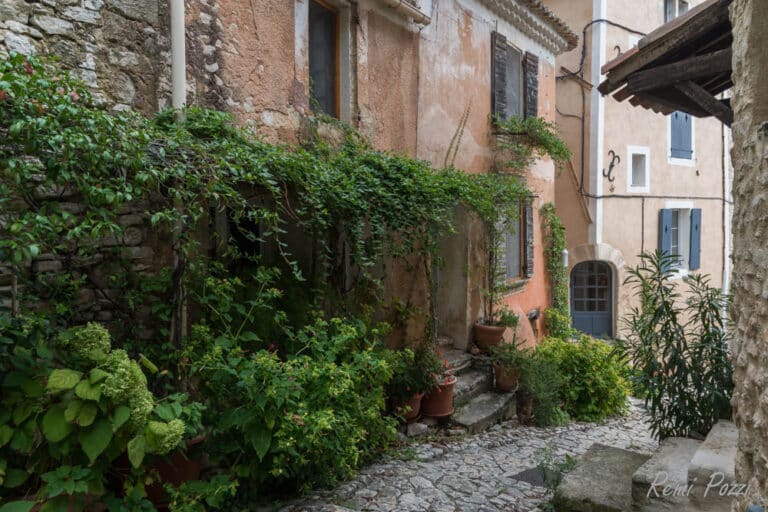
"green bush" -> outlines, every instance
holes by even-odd
[[[604,342],[582,335],[576,343],[556,338],[546,338],[538,350],[540,357],[554,363],[564,380],[562,391],[562,399],[565,405],[565,411],[574,419],[584,421],[600,421],[607,417],[624,413],[627,407],[628,385],[622,376],[626,370],[624,365],[610,346]]]
[[[628,333],[626,340],[619,341],[619,350],[635,369],[635,386],[649,407],[652,432],[660,438],[689,435],[693,430],[705,436],[718,419],[731,417],[730,401],[733,387],[728,335],[723,320],[731,299],[719,289],[710,286],[708,277],[694,274],[685,279],[686,295],[680,292],[682,282],[676,279],[675,256],[658,251],[654,254],[642,254],[640,265],[630,270],[627,283],[633,286],[640,298],[640,306],[633,309],[625,320]]]
[[[577,331],[572,326],[572,320],[570,314],[564,313],[561,310],[553,308],[547,308],[544,312],[544,324],[547,335],[551,337],[563,339],[568,339],[574,336]]]
[[[186,425],[181,420],[157,421],[152,415],[156,402],[138,362],[129,358],[124,350],[112,350],[109,331],[94,323],[57,333],[44,320],[29,317],[11,318],[3,316],[0,320],[0,372],[3,376],[0,389],[0,497],[7,501],[37,493],[34,501],[44,503],[44,510],[67,509],[68,502],[82,503],[86,494],[100,496],[106,494],[106,478],[116,458],[125,453],[134,468],[141,469],[146,453],[165,454],[176,448],[182,439]]]
[[[202,379],[201,394],[207,398],[207,422],[213,426],[214,434],[207,447],[213,461],[249,483],[240,487],[242,492],[253,493],[306,490],[314,486],[328,486],[351,476],[358,466],[386,447],[396,436],[396,419],[384,416],[385,400],[384,388],[393,374],[387,355],[376,348],[380,341],[375,330],[366,331],[359,323],[335,319],[328,322],[321,320],[302,330],[297,338],[306,340],[306,345],[297,355],[280,358],[277,353],[263,350],[248,354],[238,347],[223,347],[220,339],[196,360],[195,369]]]
[[[536,352],[529,350],[521,351],[524,355],[520,359],[521,376],[519,393],[523,396],[530,396],[533,400],[533,422],[539,426],[565,425],[571,420],[567,411],[563,409],[562,398],[566,381],[556,362],[550,358],[545,357],[537,348]]]

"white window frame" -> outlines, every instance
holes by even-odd
[[[339,98],[339,120],[343,122],[351,122],[352,112],[351,90],[352,86],[352,60],[351,5],[348,0],[322,0],[337,8],[339,12],[339,74],[338,78]],[[305,0],[294,0],[295,26],[295,51],[296,67],[305,69],[303,74],[307,77],[306,90],[308,96],[310,94],[309,71],[309,2]]]
[[[689,201],[666,201],[665,208],[679,211],[678,243],[681,259],[680,265],[675,269],[676,271],[674,278],[682,278],[688,275],[690,271],[690,256],[691,212],[694,208],[693,202]]]
[[[631,146],[627,146],[627,193],[650,193],[650,148],[645,146]],[[633,155],[638,154],[645,156],[645,183],[640,186],[633,185]]]
[[[682,2],[688,5],[686,12],[690,11],[692,6],[690,0],[671,0],[674,6],[674,10],[673,17],[669,20],[665,22],[671,21],[685,13],[680,13],[680,6]],[[662,0],[662,19],[666,18],[666,0]]]
[[[696,167],[696,118],[692,115],[690,115],[691,123],[691,159],[677,158],[671,156],[671,132],[672,114],[666,116],[667,118],[667,158],[670,165],[689,167]]]

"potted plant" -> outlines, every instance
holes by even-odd
[[[449,363],[445,359],[442,371],[434,376],[432,389],[426,394],[422,400],[422,411],[425,416],[434,417],[446,417],[453,414],[453,401],[454,391],[457,380]]]
[[[412,421],[419,417],[423,395],[434,387],[434,375],[442,370],[442,366],[433,348],[427,342],[422,342],[414,350],[406,349],[400,352],[401,356],[395,364],[395,371],[393,377],[390,381],[388,393],[391,402],[392,410],[406,422]]]
[[[494,380],[496,388],[502,391],[513,392],[517,390],[519,383],[521,368],[525,363],[525,360],[531,356],[531,349],[521,349],[519,344],[515,340],[511,343],[498,345],[490,348],[491,357],[494,376]]]

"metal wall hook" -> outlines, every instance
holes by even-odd
[[[618,165],[621,161],[621,157],[612,150],[609,150],[608,154],[611,158],[609,167],[606,171],[605,167],[602,171],[602,175],[607,178],[611,183],[615,181],[615,176],[613,176],[613,171],[616,165]]]

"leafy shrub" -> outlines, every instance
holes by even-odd
[[[537,350],[521,351],[519,359],[521,371],[519,394],[523,397],[530,397],[533,401],[533,422],[537,425],[541,426],[562,425],[566,424],[571,420],[568,414],[562,407],[562,396],[565,383],[564,378],[555,362],[545,357]]]
[[[105,493],[105,476],[115,458],[126,452],[134,468],[140,468],[146,453],[165,454],[179,445],[186,427],[178,418],[168,422],[153,420],[151,416],[155,403],[141,368],[121,350],[112,350],[109,333],[96,323],[58,333],[51,331],[45,321],[29,317],[14,318],[2,317],[0,321],[0,372],[4,377],[1,384],[0,415],[0,494],[6,500],[40,490],[38,499],[50,507],[66,506],[70,499],[82,500],[86,493],[100,495]]]
[[[729,338],[724,325],[724,316],[729,304],[729,297],[722,294],[721,290],[710,286],[708,277],[696,274],[686,277],[687,294],[683,296],[680,291],[680,281],[675,280],[674,256],[658,251],[654,254],[641,254],[641,264],[631,270],[626,282],[633,285],[640,298],[640,306],[633,309],[625,321],[628,329],[627,339],[619,342],[620,353],[634,366],[636,386],[645,399],[650,411],[652,432],[661,439],[674,436],[687,436],[692,430],[705,435],[719,418],[730,418],[730,400],[733,388],[732,375],[733,371],[728,347]]]
[[[547,308],[544,312],[544,323],[546,332],[550,337],[562,339],[570,339],[577,331],[572,326],[572,320],[570,314],[563,313],[560,309],[552,308]]]
[[[555,364],[564,381],[561,398],[565,405],[565,411],[574,419],[584,421],[600,421],[607,417],[625,412],[627,406],[628,386],[622,376],[625,371],[625,365],[615,353],[611,347],[604,342],[583,335],[575,343],[556,338],[546,338],[537,351],[542,358]]]
[[[431,343],[421,342],[413,349],[407,349],[397,352],[393,359],[393,374],[387,387],[387,395],[396,402],[403,403],[416,394],[430,392],[436,385],[436,378],[443,370],[443,366],[436,353]]]
[[[383,415],[385,403],[384,388],[393,374],[388,357],[376,348],[380,341],[376,330],[365,330],[357,323],[334,319],[328,322],[320,320],[302,330],[295,338],[307,341],[305,347],[296,355],[281,359],[277,353],[264,350],[248,353],[236,346],[227,346],[219,339],[193,363],[202,380],[201,394],[207,399],[207,422],[213,426],[213,436],[206,445],[213,461],[228,468],[234,475],[249,480],[249,488],[240,487],[243,492],[306,490],[312,486],[330,485],[353,474],[356,468],[386,446],[395,436],[395,420]]]

